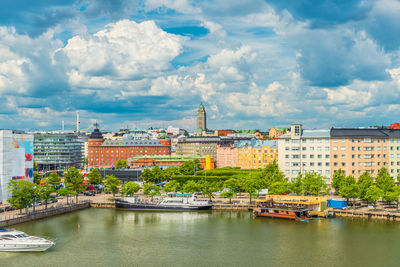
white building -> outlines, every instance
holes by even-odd
[[[33,182],[33,142],[34,138],[33,134],[27,134],[11,130],[0,130],[0,202],[5,203],[11,196],[8,190],[8,183],[12,180],[17,180],[24,179]]]
[[[297,177],[298,173],[316,172],[326,177],[326,182],[330,183],[331,172],[330,167],[330,130],[328,129],[309,130],[303,129],[301,124],[292,124],[289,132],[278,137],[278,162],[280,170],[284,172],[285,175],[291,179]]]

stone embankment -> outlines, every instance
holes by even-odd
[[[90,206],[90,201],[83,201],[78,203],[66,205],[51,206],[50,208],[40,210],[26,214],[18,215],[19,214],[14,214],[8,217],[8,219],[6,215],[0,222],[0,227],[2,228],[21,223],[37,220],[49,217],[66,213],[87,208],[91,207]]]
[[[349,217],[367,219],[387,220],[396,221],[400,221],[400,214],[398,213],[385,212],[369,211],[346,210],[342,210],[337,209],[333,210],[338,217]]]

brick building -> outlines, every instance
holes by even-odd
[[[137,156],[152,155],[171,155],[171,144],[170,139],[155,139],[134,140],[125,138],[115,139],[114,140],[104,139],[98,128],[96,128],[89,137],[88,142],[88,168],[110,168],[116,165],[116,163],[119,159],[124,160],[128,160]]]

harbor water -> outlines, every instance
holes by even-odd
[[[356,219],[327,219],[315,220],[307,223],[265,218],[254,218],[250,212],[216,211],[192,212],[143,212],[108,209],[88,209],[37,221],[16,225],[15,228],[32,235],[55,238],[57,245],[43,253],[0,253],[0,266],[156,266],[400,266],[400,223],[388,221],[375,221]]]

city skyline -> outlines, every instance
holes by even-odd
[[[385,125],[398,121],[396,115],[400,110],[400,87],[399,36],[400,2],[394,0],[337,2],[328,0],[311,3],[307,1],[193,1],[186,0],[174,1],[149,0],[145,1],[105,0],[101,1],[79,0],[63,1],[56,4],[40,1],[35,5],[22,5],[6,0],[0,13],[0,80],[1,100],[5,103],[0,110],[0,128],[51,130],[61,129],[62,120],[66,129],[74,129],[76,110],[80,111],[82,130],[97,121],[104,129],[117,130],[125,125],[141,128],[170,125],[195,130],[197,107],[201,101],[206,107],[210,129],[267,129],[274,126],[287,126],[296,121],[310,128]]]

